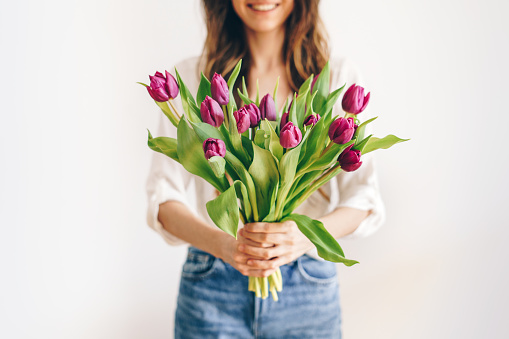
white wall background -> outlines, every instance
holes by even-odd
[[[171,338],[180,267],[185,249],[169,247],[145,225],[145,183],[151,151],[146,147],[146,128],[156,130],[157,109],[136,81],[147,81],[147,74],[170,67],[182,58],[199,54],[205,34],[199,1],[122,1],[118,0],[61,1],[57,0],[0,2],[0,160],[0,338]],[[345,338],[415,339],[426,338],[509,338],[506,318],[509,299],[507,193],[509,188],[508,159],[504,138],[509,120],[505,97],[509,72],[507,2],[494,0],[364,1],[322,1],[321,8],[336,55],[348,56],[359,65],[372,93],[371,108],[381,116],[376,122],[377,134],[393,133],[413,140],[377,154],[380,178],[388,215],[386,226],[371,238],[342,243],[348,255],[362,262],[353,268],[340,268]]]

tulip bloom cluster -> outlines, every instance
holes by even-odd
[[[386,148],[404,140],[391,135],[381,138],[364,135],[366,125],[375,119],[359,122],[358,115],[363,112],[369,102],[370,92],[365,97],[363,88],[354,84],[345,92],[342,101],[343,116],[333,116],[333,108],[340,96],[344,86],[329,93],[330,74],[328,62],[318,77],[311,77],[304,82],[289,105],[288,100],[279,112],[276,107],[277,85],[272,95],[267,93],[259,101],[250,99],[244,82],[241,90],[233,91],[241,66],[240,60],[227,81],[217,72],[210,81],[203,75],[195,98],[176,71],[177,80],[167,72],[165,76],[158,72],[150,78],[150,85],[145,85],[149,93],[177,129],[177,139],[162,136],[155,138],[149,133],[148,145],[152,150],[165,154],[181,164],[189,172],[203,178],[219,191],[220,195],[207,203],[207,210],[211,219],[221,229],[236,238],[239,222],[280,222],[292,219],[317,248],[319,255],[326,260],[343,263],[349,267],[358,262],[345,257],[339,244],[327,231],[321,222],[292,212],[318,189],[342,171],[353,172],[361,167],[364,155],[377,149]],[[268,278],[250,278],[248,289],[264,299],[270,292],[276,301],[282,288],[280,269]],[[180,93],[184,115],[178,113],[171,101]],[[242,100],[242,105],[238,105],[234,93]]]

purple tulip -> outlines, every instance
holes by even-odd
[[[329,129],[329,137],[334,143],[339,144],[344,144],[351,140],[355,131],[356,126],[353,118],[342,118],[340,117],[332,122]]]
[[[220,105],[216,101],[207,95],[201,104],[200,111],[202,120],[207,123],[215,127],[219,127],[223,123],[224,119],[224,115]]]
[[[288,122],[283,128],[280,133],[280,144],[285,148],[292,148],[298,146],[302,139],[302,134],[299,128],[296,127],[292,122]]]
[[[250,118],[250,127],[255,127],[259,125],[261,118],[261,113],[259,109],[254,103],[247,104],[249,105],[244,106],[245,109],[248,113]]]
[[[246,106],[244,106],[239,109],[239,110],[234,112],[233,114],[236,121],[237,127],[238,132],[241,134],[247,131],[249,128],[251,124],[250,119],[250,114],[246,108]]]
[[[179,89],[178,85],[174,77],[167,71],[165,71],[166,77],[160,72],[156,72],[154,76],[149,76],[150,80],[150,86],[146,87],[150,95],[155,101],[162,102],[168,101],[170,98],[173,99],[178,95]]]
[[[219,139],[209,138],[204,141],[203,146],[203,150],[205,154],[205,156],[207,160],[214,156],[226,157],[225,156],[226,150],[225,143],[221,140]]]
[[[306,126],[312,125],[313,126],[317,123],[320,118],[321,118],[319,114],[315,114],[317,115],[311,115],[306,118],[303,125]]]
[[[360,86],[353,84],[345,93],[342,102],[342,107],[345,112],[353,114],[357,114],[362,112],[366,107],[369,101],[370,93],[364,96],[364,88]]]
[[[339,163],[342,169],[347,172],[351,172],[356,170],[362,165],[362,161],[360,161],[361,157],[361,152],[357,150],[352,150],[353,145],[350,145],[344,150],[338,158]]]
[[[260,102],[260,106],[261,120],[266,119],[270,121],[276,121],[277,117],[276,109],[274,100],[270,94],[266,94],[262,99]]]
[[[281,117],[280,125],[280,129],[281,131],[288,122],[289,118],[289,112],[285,113],[284,112],[282,116]]]
[[[229,90],[226,82],[223,77],[219,74],[215,73],[213,77],[212,76],[211,87],[211,92],[212,98],[213,98],[221,105],[227,105],[229,101]]]

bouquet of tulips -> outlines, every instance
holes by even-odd
[[[243,78],[242,89],[236,89],[243,104],[239,109],[234,99],[233,88],[241,68],[241,59],[226,82],[221,75],[215,74],[210,81],[202,74],[195,100],[176,69],[176,79],[166,71],[165,75],[158,72],[150,78],[150,85],[143,84],[162,111],[177,129],[177,139],[162,136],[154,138],[148,132],[148,146],[178,162],[189,172],[203,178],[221,193],[206,205],[209,216],[221,230],[236,238],[240,220],[244,223],[259,222],[280,222],[292,219],[304,235],[316,246],[319,256],[326,260],[350,266],[358,262],[346,258],[338,242],[330,235],[321,222],[292,212],[314,192],[342,171],[353,172],[362,165],[361,155],[382,148],[386,149],[404,140],[392,135],[381,138],[364,135],[365,127],[376,118],[361,122],[356,118],[365,108],[369,100],[369,92],[365,97],[363,88],[354,84],[346,91],[342,103],[346,115],[342,117],[332,116],[332,109],[345,86],[329,92],[330,74],[328,62],[317,78],[312,76],[304,82],[289,104],[287,100],[281,112],[277,113],[275,101],[278,84],[272,96],[267,93],[260,101],[258,92],[255,101],[250,99]],[[282,290],[282,278],[279,268],[273,275],[264,278],[250,277],[248,289],[259,297],[266,298],[270,292],[277,301],[277,292]],[[180,115],[172,101],[180,92],[184,114]]]

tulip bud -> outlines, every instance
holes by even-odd
[[[177,96],[179,92],[179,88],[177,82],[173,76],[167,71],[165,71],[166,77],[165,88],[169,95],[170,99],[175,99]]]
[[[308,126],[310,125],[314,126],[318,121],[321,118],[319,114],[315,114],[317,115],[311,115],[307,117],[304,121],[304,126]]]
[[[219,139],[209,138],[204,141],[203,146],[203,150],[205,154],[205,156],[207,160],[214,156],[216,156],[225,157],[226,151],[225,143],[221,140]]]
[[[170,99],[174,99],[178,94],[179,90],[177,82],[174,78],[169,72],[165,71],[166,73],[166,78],[161,72],[156,72],[154,76],[149,76],[150,80],[150,86],[147,87],[148,92],[153,99],[158,102],[164,102]]]
[[[283,113],[283,115],[281,117],[280,125],[280,129],[281,131],[288,122],[289,118],[289,113],[287,112],[288,113]]]
[[[259,109],[254,103],[250,103],[244,107],[248,113],[250,118],[250,127],[255,127],[259,125],[261,118],[261,114]]]
[[[224,119],[224,115],[222,110],[219,104],[215,100],[208,96],[207,95],[201,104],[200,111],[202,120],[207,123],[215,127],[219,127],[223,123]]]
[[[353,84],[345,93],[342,102],[342,107],[345,112],[353,114],[357,114],[362,112],[366,107],[369,101],[370,93],[364,96],[364,88],[360,86]]]
[[[246,106],[245,106],[234,112],[233,114],[236,121],[237,127],[238,132],[241,134],[247,131],[249,128],[251,124],[250,119],[250,114],[246,108]]]
[[[354,150],[352,149],[353,145],[350,145],[344,150],[338,158],[339,165],[340,165],[343,170],[347,172],[351,172],[356,170],[363,164],[360,160],[361,156],[361,152],[358,150]]]
[[[302,139],[302,134],[299,128],[296,127],[292,122],[288,122],[283,128],[280,133],[280,144],[285,148],[292,148],[298,146]]]
[[[267,94],[261,99],[260,103],[260,107],[261,119],[266,119],[270,121],[276,121],[277,117],[275,103],[271,95]]]
[[[219,74],[215,73],[213,77],[212,76],[211,87],[211,92],[212,98],[213,98],[221,105],[227,105],[229,101],[229,90],[226,82],[223,77]]]
[[[328,134],[330,139],[337,144],[344,144],[351,140],[355,131],[355,126],[354,119],[350,117],[345,119],[340,117],[331,123]]]

